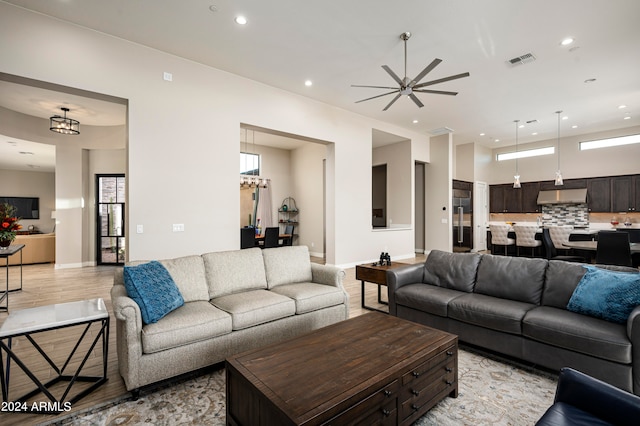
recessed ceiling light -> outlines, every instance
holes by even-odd
[[[247,24],[247,20],[246,17],[239,15],[241,16],[237,16],[234,20],[237,24],[242,25],[243,25]]]
[[[584,80],[584,83],[592,83],[596,81],[596,79],[595,78],[592,78]]]
[[[619,104],[618,109],[623,109],[627,107],[626,105],[620,105]]]
[[[567,37],[561,41],[561,45],[566,46],[572,44],[574,41],[574,39],[570,37]]]
[[[495,139],[494,142],[500,142],[500,140],[499,139]]]
[[[523,124],[518,126],[519,128],[523,128],[526,126]]]
[[[626,116],[622,119],[626,120],[631,119],[631,116],[629,115]]]
[[[564,116],[563,115],[562,120],[568,120],[569,117],[568,116]]]
[[[416,119],[415,118],[412,122],[414,123],[412,124],[416,124],[420,122]]]
[[[531,133],[531,135],[535,136],[539,133],[536,132],[532,132],[534,133]]]
[[[306,80],[304,84],[305,84],[305,86],[309,87],[313,85],[313,82],[310,80]]]
[[[572,125],[571,128],[573,129],[578,128],[578,125]]]
[[[480,136],[485,136],[485,133],[480,133]]]
[[[218,11],[218,7],[215,5],[211,5],[210,4],[209,9],[212,12],[216,12]]]

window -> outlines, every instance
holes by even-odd
[[[260,157],[258,154],[254,154],[241,152],[240,155],[240,174],[255,176],[260,176]]]
[[[612,138],[590,141],[579,142],[580,150],[585,150],[603,148],[631,144],[640,143],[640,134],[635,134],[637,135],[632,135]]]
[[[536,149],[524,150],[516,152],[512,152],[502,153],[497,155],[497,161],[511,160],[512,159],[529,157],[547,155],[553,154],[555,151],[555,147],[545,147]]]

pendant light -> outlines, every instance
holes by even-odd
[[[64,112],[64,116],[55,115],[50,118],[50,130],[57,133],[71,135],[76,135],[80,134],[79,127],[79,121],[67,117],[68,108],[63,107],[59,108]]]
[[[556,112],[558,120],[557,143],[557,169],[555,177],[555,185],[558,186],[562,186],[563,184],[563,178],[560,169],[560,143],[559,139],[560,135],[560,119],[561,121],[560,115],[562,112],[561,110]]]
[[[521,188],[520,177],[518,170],[518,126],[519,120],[514,120],[515,125],[516,129],[516,137],[515,142],[516,140],[515,162],[515,172],[514,179],[513,188]]]

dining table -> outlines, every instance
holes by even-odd
[[[292,238],[292,234],[279,234],[278,238],[281,240],[285,241],[290,239]],[[257,245],[259,242],[263,242],[265,238],[265,235],[263,234],[259,235],[256,235],[255,238]]]

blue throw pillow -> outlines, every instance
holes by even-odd
[[[584,266],[587,271],[578,284],[567,306],[568,310],[618,323],[625,323],[633,309],[640,304],[640,273],[608,271],[590,266]]]
[[[124,284],[128,294],[140,307],[143,323],[148,324],[155,323],[166,315],[184,304],[184,300],[178,288],[169,273],[163,265],[157,261],[153,261],[148,263],[135,266],[125,266],[123,272]]]

